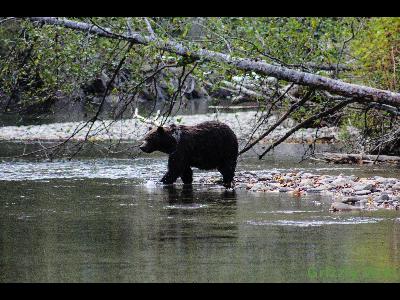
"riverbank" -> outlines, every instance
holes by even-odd
[[[379,176],[364,178],[353,175],[348,176],[341,174],[337,176],[329,175],[314,174],[301,171],[297,172],[282,172],[275,170],[268,170],[255,172],[249,171],[236,172],[234,189],[242,189],[254,193],[286,193],[299,199],[304,196],[311,194],[319,194],[324,197],[332,199],[331,211],[375,210],[382,209],[396,210],[400,210],[400,180],[396,178],[387,178]],[[201,179],[200,182],[207,183],[216,183],[220,178],[215,178]],[[318,201],[314,204],[319,205]]]
[[[8,126],[0,127],[0,140],[31,141],[36,140],[49,141],[66,140],[75,132],[77,128],[81,128],[86,122],[65,122],[40,125],[20,126]],[[171,123],[187,125],[193,125],[201,122],[213,120],[218,120],[229,125],[236,134],[240,140],[245,140],[250,136],[259,116],[255,111],[245,111],[247,112],[229,113],[218,113],[176,116],[172,118]],[[126,119],[124,120],[114,121],[108,120],[95,122],[88,137],[94,141],[125,140],[136,141],[142,138],[150,126],[136,119]],[[317,129],[310,128],[299,130],[285,141],[298,143],[305,142],[312,142],[317,135],[319,142],[327,142],[332,143],[340,140],[339,127],[324,127]],[[297,124],[294,121],[289,119],[276,128],[268,137],[264,139],[264,142],[271,142],[282,136],[294,126]],[[253,137],[255,138],[264,131],[278,119],[273,115],[262,125]],[[90,126],[86,126],[82,130],[75,134],[71,140],[84,140]]]

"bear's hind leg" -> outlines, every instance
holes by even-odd
[[[189,165],[184,170],[181,176],[180,176],[184,184],[191,184],[193,181],[193,172]]]

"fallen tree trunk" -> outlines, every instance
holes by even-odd
[[[195,50],[174,41],[159,39],[153,35],[148,36],[138,33],[117,34],[106,28],[100,27],[94,24],[90,24],[62,18],[48,17],[30,17],[29,20],[55,26],[59,26],[94,34],[109,38],[121,39],[129,41],[133,43],[146,45],[151,44],[157,48],[196,60],[207,60],[227,64],[245,71],[253,71],[260,74],[274,77],[301,85],[309,86],[315,89],[320,89],[324,90],[347,97],[356,98],[360,101],[383,103],[398,107],[400,106],[400,94],[385,90],[359,85],[348,83],[322,76],[295,70],[280,66],[271,65],[264,61],[245,58],[234,57],[226,54],[203,49]]]
[[[318,160],[324,160],[324,161],[336,164],[364,164],[383,163],[400,164],[400,156],[376,155],[354,154],[330,153],[316,153],[315,155]]]

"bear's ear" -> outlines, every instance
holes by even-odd
[[[157,129],[158,134],[159,133],[163,133],[164,132],[164,128],[161,126],[160,125]]]

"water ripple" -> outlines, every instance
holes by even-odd
[[[308,227],[317,227],[325,225],[344,225],[361,224],[376,223],[385,219],[381,218],[369,218],[356,217],[342,220],[334,220],[330,221],[322,220],[287,220],[265,221],[254,221],[252,220],[245,222],[250,225],[261,226],[285,226]]]
[[[4,162],[0,163],[0,180],[7,181],[35,180],[52,179],[87,178],[122,179],[134,179],[149,180],[153,178],[158,178],[166,170],[166,161],[158,159],[148,159],[143,158],[134,160],[92,160],[66,161],[61,160],[50,162],[29,162],[25,161],[19,162]]]

